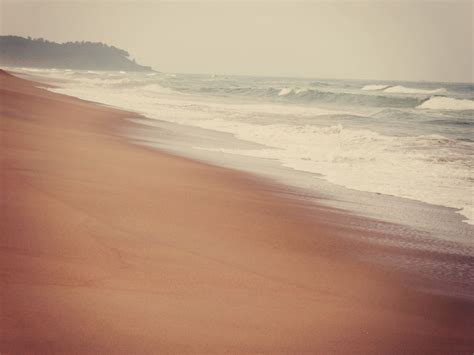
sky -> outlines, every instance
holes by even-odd
[[[141,64],[150,65],[157,70],[167,72],[311,77],[326,78],[473,82],[473,43],[473,1],[454,0],[448,1],[403,0],[319,1],[195,1],[47,1],[0,0],[0,31],[2,35],[16,35],[38,37],[60,42],[80,40],[105,42],[126,50]]]

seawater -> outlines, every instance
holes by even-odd
[[[474,134],[474,85],[449,83],[330,80],[203,75],[45,70],[37,70],[44,74],[64,80],[59,91],[76,96],[140,112],[148,117],[232,134],[239,139],[259,144],[258,148],[195,147],[198,149],[210,149],[227,153],[276,160],[285,167],[316,174],[332,183],[352,189],[402,197],[453,208],[464,217],[466,223],[474,223],[473,200]]]
[[[55,83],[58,87],[50,90],[144,114],[149,119],[137,120],[143,128],[138,132],[127,132],[128,136],[142,143],[188,156],[263,175],[313,193],[321,203],[371,217],[370,225],[351,225],[351,230],[380,230],[389,237],[372,241],[393,245],[397,248],[422,251],[419,257],[399,255],[366,255],[369,260],[448,280],[453,283],[453,292],[465,293],[474,278],[472,264],[474,252],[473,178],[474,154],[474,84],[463,83],[399,82],[366,80],[335,80],[154,73],[107,72],[21,68],[10,68],[15,72],[38,75]],[[433,262],[424,252],[442,253],[444,262]]]

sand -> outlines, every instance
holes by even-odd
[[[117,134],[132,124],[127,119],[138,115],[49,92],[36,84],[1,72],[1,173],[0,260],[1,270],[0,353],[262,353],[347,353],[408,354],[433,353],[470,354],[474,348],[471,302],[416,291],[407,275],[358,261],[358,251],[377,253],[375,246],[342,237],[349,227],[350,216],[341,215],[335,224],[329,210],[294,198],[281,187],[246,174],[174,156],[132,144]]]

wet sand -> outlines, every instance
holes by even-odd
[[[353,255],[378,251],[373,245],[340,237],[348,228],[350,216],[341,215],[337,224],[329,211],[282,193],[282,188],[246,174],[189,160],[131,144],[118,135],[136,114],[117,110],[46,91],[33,83],[1,72],[1,169],[0,262],[1,266],[0,353],[344,353],[411,354],[430,353],[471,354],[474,348],[472,314],[473,304],[468,301],[423,293],[407,286],[414,283],[407,275],[360,262]]]

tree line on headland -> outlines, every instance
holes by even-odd
[[[99,42],[74,42],[58,43],[49,41],[42,38],[35,39],[16,36],[0,36],[0,65],[8,66],[21,67],[53,68],[66,69],[101,70],[147,71],[153,71],[151,67],[138,64],[132,59],[127,51]]]

